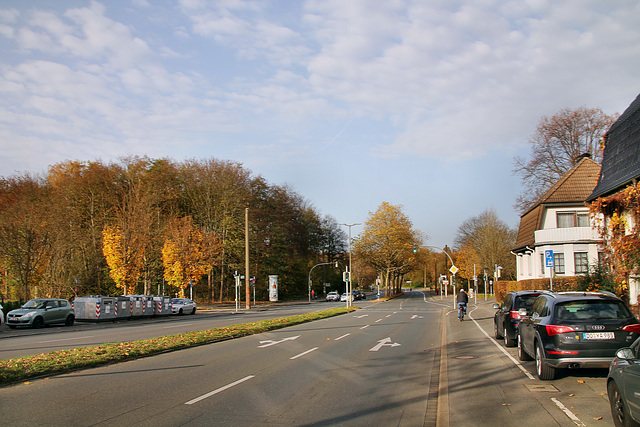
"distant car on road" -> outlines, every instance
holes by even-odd
[[[35,328],[39,328],[45,325],[63,323],[68,326],[73,326],[75,319],[75,315],[72,307],[68,300],[62,299],[33,299],[24,304],[21,308],[10,311],[7,315],[7,319],[6,323],[9,328],[13,329],[19,326],[26,326]]]
[[[618,349],[631,345],[640,335],[640,325],[624,302],[613,294],[606,292],[543,292],[535,301],[529,314],[526,309],[519,310],[523,316],[518,326],[518,355],[521,361],[535,359],[537,377],[542,380],[550,380],[555,378],[557,368],[608,368],[615,356]]]
[[[332,291],[328,293],[326,297],[326,301],[340,301],[340,296],[338,292],[336,291]]]
[[[0,327],[4,321],[4,318],[3,307],[0,303]]]
[[[529,291],[513,291],[506,294],[501,304],[494,304],[493,308],[497,310],[494,316],[494,335],[496,339],[502,338],[506,347],[512,347],[516,345],[518,324],[522,317],[519,311],[522,308],[530,310],[536,298],[540,295],[542,291],[527,290]]]
[[[622,348],[616,352],[616,356],[610,365],[609,372],[607,379],[607,389],[611,411],[614,423],[617,427],[636,425],[640,425],[640,395],[637,390],[640,390],[640,339],[638,339],[628,348]]]
[[[341,303],[342,302],[346,302],[348,300],[349,296],[349,294],[347,293],[343,293],[340,298]]]
[[[172,314],[180,314],[178,315],[187,314],[195,314],[196,310],[196,303],[188,298],[173,298],[171,301],[171,306]]]

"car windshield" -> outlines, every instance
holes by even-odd
[[[30,300],[22,306],[22,308],[29,309],[42,309],[45,307],[46,301],[44,300]]]
[[[180,299],[172,299],[171,302],[175,304],[183,304],[184,302],[184,300]]]
[[[532,294],[528,295],[522,295],[517,298],[516,299],[514,306],[514,310],[518,310],[521,308],[525,308],[530,309],[532,306],[535,300],[539,295],[540,294]]]
[[[630,311],[624,303],[620,301],[580,300],[582,301],[571,301],[559,304],[555,307],[557,320],[576,320],[580,321],[599,320],[604,320],[627,319],[633,317]]]

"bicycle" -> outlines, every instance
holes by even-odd
[[[458,317],[459,321],[463,321],[464,320],[464,316],[466,312],[466,303],[460,302],[462,303],[458,303]]]

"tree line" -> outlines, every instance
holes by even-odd
[[[66,161],[50,166],[47,172],[39,176],[26,173],[0,178],[0,298],[25,300],[37,296],[71,298],[80,295],[156,294],[183,294],[188,285],[193,284],[195,293],[202,301],[221,301],[234,298],[234,272],[244,273],[245,253],[245,208],[249,209],[250,272],[256,279],[256,298],[266,298],[268,274],[279,275],[279,292],[283,297],[307,294],[307,273],[312,266],[321,262],[333,262],[344,259],[346,234],[331,216],[323,216],[305,199],[287,186],[273,185],[260,176],[255,176],[239,163],[212,158],[180,161],[144,157],[126,157],[115,162],[89,161]],[[340,273],[335,269],[324,269],[322,280],[316,279],[317,293],[322,282],[340,283]]]

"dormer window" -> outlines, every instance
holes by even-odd
[[[589,217],[587,212],[557,212],[557,228],[583,227],[589,227]]]

